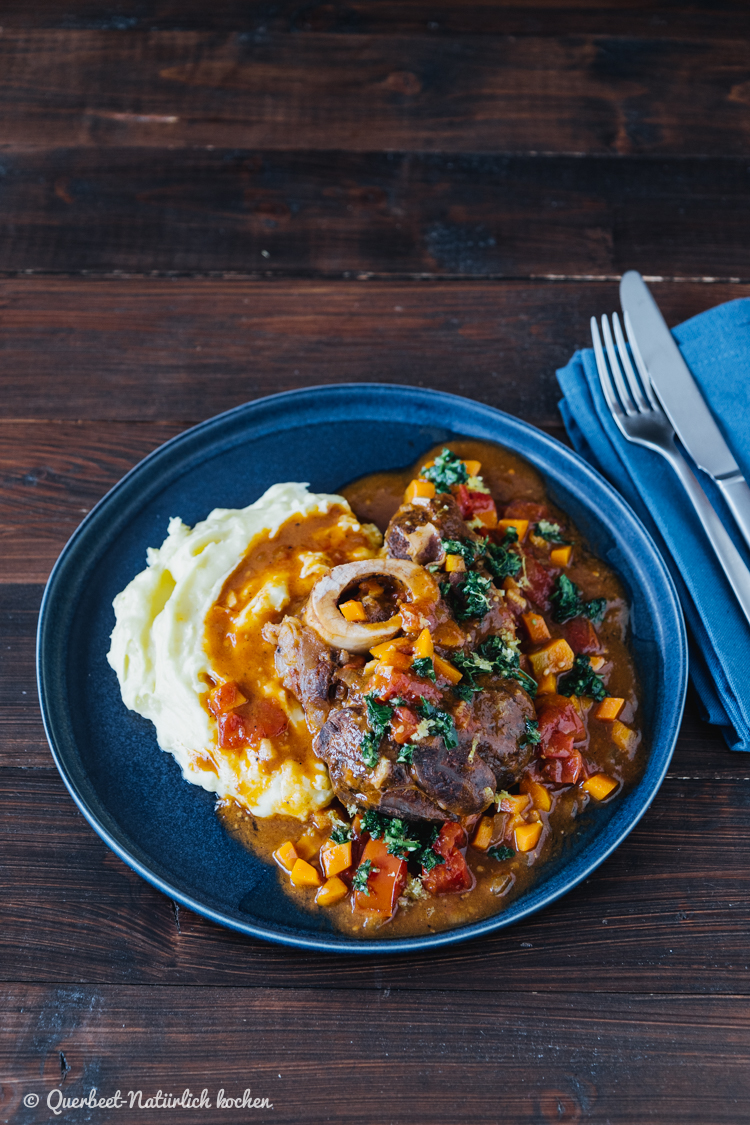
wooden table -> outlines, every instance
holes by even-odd
[[[582,886],[543,913],[490,938],[418,956],[332,957],[274,947],[218,928],[165,899],[115,858],[81,818],[56,772],[42,731],[34,680],[34,628],[44,582],[58,553],[85,513],[126,470],[161,442],[201,419],[266,393],[327,382],[377,380],[449,389],[513,412],[563,439],[554,371],[587,339],[588,316],[617,307],[616,277],[629,266],[658,277],[654,289],[670,323],[750,291],[747,249],[750,226],[750,9],[745,1],[516,0],[333,0],[329,3],[245,0],[4,0],[0,14],[0,345],[3,362],[0,594],[4,627],[0,689],[2,880],[2,1121],[168,1121],[454,1125],[458,1123],[737,1123],[749,1120],[749,971],[750,758],[729,752],[690,701],[671,770],[652,808],[624,845]],[[82,1097],[95,1085],[99,1095],[208,1090],[213,1109],[48,1110],[46,1095]],[[270,1099],[274,1110],[214,1108],[218,1089]]]

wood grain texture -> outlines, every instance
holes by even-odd
[[[344,1007],[311,992],[258,990],[92,988],[44,990],[29,986],[6,990],[3,1000],[5,1019],[0,1058],[13,1079],[4,1086],[3,1120],[30,1125],[41,1118],[21,1106],[23,1093],[61,1090],[66,1097],[83,1096],[94,1084],[103,1095],[141,1089],[144,1095],[207,1089],[213,1108],[219,1087],[232,1097],[247,1088],[273,1105],[272,1111],[203,1110],[202,1120],[348,1123],[370,1125],[374,1119],[397,1125],[455,1125],[471,1106],[472,1122],[512,1121],[519,1125],[587,1121],[624,1125],[658,1121],[668,1125],[717,1125],[740,1120],[749,1103],[750,1024],[745,1001],[729,997],[679,998],[563,995],[544,999],[544,1014],[511,998],[481,995],[352,993]],[[194,1120],[196,1111],[132,1110],[131,1121]],[[71,1123],[95,1120],[86,1108],[66,1112],[60,1119]],[[348,1082],[356,1074],[356,1091]]]
[[[617,852],[578,888],[536,916],[484,939],[419,955],[331,956],[273,946],[234,934],[183,909],[179,910],[115,858],[80,816],[54,770],[0,770],[0,846],[4,919],[0,934],[0,979],[54,983],[210,984],[343,989],[351,987],[477,990],[484,992],[626,991],[750,994],[747,934],[750,900],[745,872],[750,861],[750,783],[666,780],[648,813]]]
[[[220,4],[208,4],[203,0],[78,0],[73,5],[54,0],[3,0],[3,26],[10,28],[88,29],[117,31],[148,30],[198,30],[258,32],[333,32],[341,34],[526,35],[619,35],[643,38],[690,38],[702,36],[729,39],[750,34],[750,14],[743,0],[704,0],[692,4],[683,0],[577,0],[536,0],[527,4],[500,0],[365,0],[318,0],[302,5],[296,0],[225,0]]]
[[[52,762],[43,729],[36,691],[35,664],[36,627],[43,589],[39,584],[0,584],[0,635],[4,639],[0,649],[0,767],[48,768]],[[750,755],[730,752],[719,732],[700,719],[692,691],[689,695],[685,717],[669,775],[682,780],[705,778],[750,780]]]
[[[750,276],[745,248],[750,238],[750,180],[745,159],[614,157],[586,160],[575,157],[392,153],[336,153],[239,150],[57,147],[47,150],[6,151],[1,155],[3,215],[0,219],[0,271],[213,273],[225,271],[280,276],[348,277],[364,272],[384,276],[519,277],[554,275],[614,275],[630,268],[669,276],[743,278]]]
[[[201,145],[282,150],[407,150],[467,152],[645,153],[744,156],[750,135],[750,59],[743,40],[629,38],[588,34],[556,37],[463,35],[293,35],[270,31],[251,32],[40,30],[7,29],[0,38],[0,145],[182,146]]]
[[[481,282],[277,281],[272,284],[238,279],[13,279],[0,280],[0,353],[4,370],[4,419],[54,419],[58,421],[167,421],[175,425],[192,423],[265,394],[324,383],[371,381],[426,386],[466,395],[542,426],[558,425],[556,368],[565,364],[576,349],[588,343],[590,315],[618,307],[616,282]],[[662,283],[655,290],[670,325],[723,301],[750,294],[750,285]]]

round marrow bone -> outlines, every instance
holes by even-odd
[[[400,616],[396,614],[385,622],[362,623],[346,621],[337,604],[344,590],[350,585],[370,577],[388,576],[399,581],[408,589],[412,601],[418,600],[436,602],[440,596],[436,581],[423,567],[408,560],[381,558],[348,563],[333,568],[329,574],[319,579],[312,590],[304,613],[305,621],[328,645],[355,653],[364,653],[374,646],[394,637],[402,628]]]

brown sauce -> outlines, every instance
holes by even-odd
[[[638,691],[634,668],[627,644],[628,612],[621,585],[612,571],[591,553],[566,514],[550,504],[541,475],[518,455],[487,442],[451,441],[449,448],[463,458],[481,461],[481,475],[500,508],[516,499],[547,504],[551,517],[566,527],[566,540],[573,543],[573,559],[565,574],[582,589],[587,599],[607,598],[608,612],[598,632],[606,666],[608,694],[625,700],[618,720],[634,732],[626,748],[613,741],[612,724],[594,718],[592,700],[581,700],[582,710],[587,713],[588,739],[584,753],[590,774],[593,768],[617,781],[617,788],[605,800],[617,801],[622,790],[632,785],[642,771],[645,753],[638,729]],[[278,870],[282,885],[301,907],[315,912],[324,908],[335,927],[352,936],[393,938],[435,932],[474,922],[503,910],[509,903],[524,893],[549,861],[564,850],[568,841],[579,831],[580,817],[594,799],[578,785],[552,788],[552,809],[537,814],[544,827],[539,846],[501,861],[469,846],[465,855],[477,884],[465,893],[434,896],[405,903],[385,925],[352,908],[349,898],[331,907],[316,906],[314,888],[293,888],[285,871]],[[217,810],[228,831],[267,862],[273,863],[272,853],[286,840],[295,840],[305,831],[326,837],[325,816],[318,814],[308,826],[287,817],[256,818],[231,802]],[[416,470],[440,451],[439,445],[402,472],[378,473],[359,479],[341,490],[357,517],[385,530]],[[222,674],[241,680],[248,656],[241,646],[226,650],[226,623],[222,607],[233,590],[246,589],[253,574],[283,558],[284,549],[294,538],[291,528],[260,553],[251,555],[228,581],[209,624],[215,641],[211,658],[222,661]],[[290,753],[311,755],[311,742],[298,732]],[[289,612],[300,606],[310,589],[297,589]],[[263,638],[249,636],[245,642],[257,654]],[[272,646],[266,646],[265,660],[270,674],[272,666]],[[549,624],[553,638],[565,632],[561,627]],[[325,536],[325,519],[319,533]]]

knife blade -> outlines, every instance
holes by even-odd
[[[620,281],[620,296],[622,308],[629,325],[628,334],[641,377],[650,381],[677,435],[695,463],[713,479],[721,490],[744,538],[750,547],[750,489],[671,333],[650,291],[638,271],[627,271]]]

